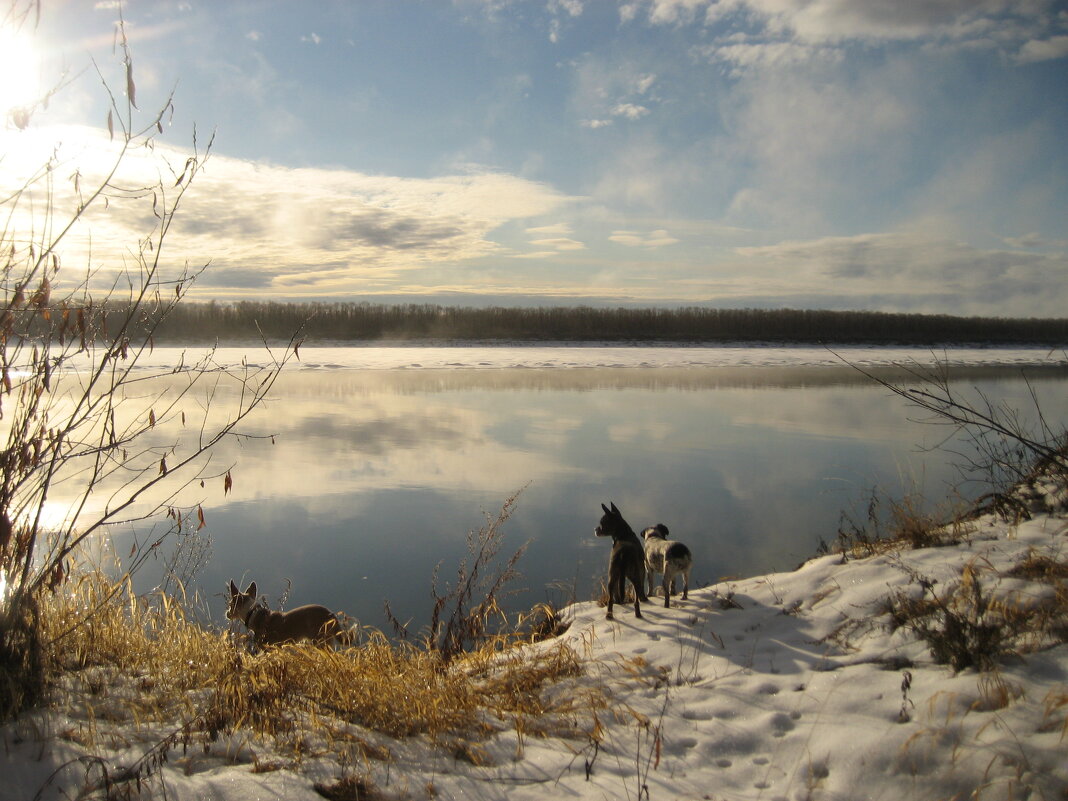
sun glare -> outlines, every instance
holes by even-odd
[[[10,119],[23,128],[25,117],[19,115],[19,111],[31,106],[41,99],[39,59],[31,39],[26,35],[0,27],[0,108],[0,112],[6,119]]]

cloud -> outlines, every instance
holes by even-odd
[[[309,34],[300,36],[300,42],[311,43],[318,46],[321,43],[322,39],[317,33],[313,32]]]
[[[570,199],[545,185],[503,173],[477,171],[422,179],[368,175],[352,171],[282,167],[248,162],[213,153],[194,182],[173,225],[164,258],[174,258],[174,267],[212,263],[220,273],[212,282],[222,286],[232,274],[234,287],[260,286],[358,290],[370,279],[387,283],[408,271],[508,253],[488,235],[505,223],[536,218],[560,210]],[[113,198],[107,208],[97,208],[67,240],[63,263],[84,266],[92,233],[92,262],[102,270],[100,277],[127,257],[127,249],[135,246],[154,224],[151,195],[143,195],[138,202]],[[84,188],[106,173],[106,155],[117,149],[104,132],[83,127],[49,131],[38,128],[31,139],[4,132],[0,138],[8,163],[38,164],[58,138],[67,143],[60,155],[77,163]],[[158,142],[153,150],[137,148],[126,155],[115,185],[172,187],[189,153]],[[55,182],[57,214],[77,203],[70,184]],[[540,239],[552,242],[553,251],[582,248],[577,240],[542,233]],[[10,191],[20,176],[6,169],[0,177],[0,193]]]
[[[540,248],[537,252],[538,256],[543,258],[555,255],[562,252],[586,250],[586,245],[582,242],[571,237],[572,227],[569,223],[556,223],[547,225],[526,228],[525,232],[531,236],[530,245]],[[516,256],[522,258],[531,258],[532,254],[524,253]]]
[[[579,17],[583,11],[583,3],[579,0],[549,0],[547,10],[550,15],[549,32],[549,38],[552,43],[558,43],[563,25],[562,19]]]
[[[627,230],[616,230],[609,237],[610,241],[629,247],[656,248],[677,244],[680,240],[672,236],[664,228],[645,233]]]
[[[910,165],[918,156],[912,150],[923,103],[916,93],[915,82],[922,73],[922,66],[896,61],[873,70],[857,68],[848,81],[830,81],[820,69],[786,69],[750,75],[735,88],[730,103],[722,106],[732,133],[721,159],[745,164],[747,169],[734,180],[734,189],[726,211],[726,220],[746,227],[779,227],[793,232],[829,230],[832,220],[839,225],[856,215],[894,213],[881,207],[908,180]]]
[[[636,120],[649,114],[649,109],[643,106],[630,103],[621,103],[614,106],[611,110],[611,115],[619,117],[623,117],[630,120]]]
[[[856,298],[879,296],[906,298],[911,296],[916,308],[931,304],[931,310],[945,310],[946,298],[955,298],[954,308],[962,312],[1060,316],[1056,310],[1068,302],[1068,291],[1062,278],[1068,268],[1068,254],[1044,254],[980,248],[952,240],[909,232],[899,232],[783,242],[775,245],[737,248],[735,252],[749,264],[747,279],[751,290],[761,289],[768,294]]]
[[[583,12],[583,4],[582,0],[549,0],[548,8],[551,13],[557,15],[562,14],[566,14],[572,17],[579,17]]]
[[[784,41],[733,41],[720,44],[705,45],[694,49],[695,53],[714,63],[719,62],[729,65],[733,74],[739,76],[750,70],[787,69],[818,62],[831,64],[842,61],[845,53],[839,48],[831,46],[815,46],[803,43]]]
[[[575,73],[576,88],[572,101],[578,110],[580,123],[583,127],[597,129],[611,125],[614,118],[637,120],[650,114],[650,105],[657,103],[659,99],[653,91],[658,79],[657,73],[640,68],[643,64],[631,59],[604,58],[595,54],[588,54],[577,65]]]
[[[1019,237],[1006,237],[1003,241],[1011,247],[1023,249],[1037,250],[1058,249],[1068,249],[1068,240],[1062,239],[1047,239],[1037,232],[1031,232]]]
[[[1018,61],[1022,63],[1031,63],[1064,58],[1068,56],[1068,35],[1063,35],[1041,40],[1031,40],[1025,43],[1018,54]]]
[[[568,223],[558,223],[544,226],[530,227],[525,229],[526,233],[536,235],[567,235],[572,233],[573,227]]]
[[[251,41],[260,41],[262,37],[261,31],[256,30],[252,30],[247,33],[245,38]]]
[[[567,251],[584,250],[586,247],[584,243],[567,237],[557,237],[531,240],[531,244],[543,248],[550,248],[555,251]]]
[[[703,16],[709,6],[710,0],[649,0],[644,3],[639,2],[627,3],[622,6],[620,10],[621,20],[626,22],[636,18],[643,6],[650,22],[661,25],[670,24],[680,24],[690,22]]]
[[[732,28],[751,31],[771,45],[800,44],[835,45],[852,42],[875,43],[939,41],[943,42],[996,44],[1010,48],[1023,45],[1020,60],[1041,60],[1066,56],[1063,36],[1048,37],[1048,28],[1054,23],[1055,0],[937,0],[896,0],[892,2],[873,2],[869,0],[638,0],[622,5],[620,15],[623,23],[643,20],[652,25],[698,24],[717,31],[722,24],[733,22]],[[788,53],[791,58],[824,54],[822,50],[779,50],[780,57]],[[759,64],[770,54],[760,54]],[[745,59],[753,59],[755,54],[747,53]],[[734,52],[734,60],[743,54]]]

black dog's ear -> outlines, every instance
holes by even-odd
[[[239,594],[238,588],[232,579],[229,582],[229,590],[231,596],[235,596]]]
[[[246,591],[246,594],[250,595],[254,598],[258,597],[256,581],[252,581]]]
[[[610,511],[608,507],[607,507],[602,503],[601,505],[603,510],[606,514],[610,514]]]
[[[615,502],[610,502],[611,504],[611,512],[617,516],[621,516],[621,514],[618,509],[614,503]]]

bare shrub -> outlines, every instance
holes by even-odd
[[[1022,654],[1052,643],[1068,641],[1066,593],[1057,593],[1055,601],[1038,608],[997,592],[1000,577],[988,567],[985,571],[977,559],[963,567],[959,580],[939,590],[934,580],[916,573],[911,573],[914,584],[921,590],[897,590],[886,600],[891,629],[904,628],[914,633],[927,644],[936,662],[949,665],[956,672],[969,668],[985,671],[994,670],[1005,657]]]
[[[920,421],[949,428],[950,432],[944,440],[945,448],[955,435],[972,444],[971,452],[958,451],[959,468],[966,479],[982,481],[992,488],[992,495],[1003,493],[1012,486],[1034,480],[1038,475],[1053,476],[1062,484],[1068,481],[1068,433],[1063,425],[1049,420],[1043,411],[1033,386],[1023,373],[1031,401],[1029,413],[1006,402],[995,401],[978,389],[965,390],[952,383],[950,366],[944,359],[929,367],[914,363],[895,365],[905,375],[904,380],[893,381],[848,361],[839,355],[843,361],[868,378],[904,400],[923,415]]]
[[[436,650],[446,664],[507,625],[507,616],[498,603],[508,591],[507,586],[519,575],[516,566],[526,549],[526,544],[522,545],[507,560],[499,561],[498,556],[504,542],[503,526],[510,517],[520,494],[520,490],[507,499],[496,517],[485,514],[485,523],[476,531],[469,532],[467,538],[467,557],[459,563],[454,585],[439,586],[437,568],[432,579],[432,606],[429,626],[422,636],[429,648]],[[408,628],[395,617],[387,601],[386,614],[397,634],[403,638],[409,638]]]
[[[112,92],[101,68],[94,63],[105,91],[109,133],[106,166],[72,164],[62,147],[0,199],[0,418],[0,719],[41,697],[43,658],[41,637],[43,596],[63,589],[74,568],[82,544],[116,526],[157,521],[149,536],[142,535],[128,559],[130,571],[137,569],[170,535],[204,527],[204,511],[186,491],[214,479],[230,489],[231,465],[212,465],[210,454],[227,437],[240,436],[240,426],[268,394],[284,363],[293,355],[293,342],[278,355],[269,354],[266,367],[225,368],[211,354],[158,376],[143,366],[161,324],[186,296],[200,270],[170,256],[169,237],[186,192],[209,159],[211,143],[201,144],[194,130],[192,148],[172,164],[163,148],[153,149],[173,102],[169,96],[150,114],[136,107],[132,56],[120,18],[116,41],[123,92]],[[125,259],[103,266],[89,248],[93,224],[104,209],[144,221],[143,233],[126,247]],[[224,417],[210,412],[224,386],[234,387],[236,404]],[[8,19],[32,20],[35,3],[10,0]],[[68,638],[100,607],[94,607],[51,637]],[[166,422],[183,431],[171,440],[161,433]],[[21,135],[34,136],[30,115],[23,120]],[[154,177],[145,182],[145,158],[153,163]],[[124,169],[136,156],[139,170]],[[56,181],[59,169],[71,182]],[[193,565],[173,565],[178,572]]]

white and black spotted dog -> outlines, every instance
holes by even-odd
[[[681,574],[683,581],[682,600],[688,600],[689,577],[693,560],[691,551],[684,543],[668,540],[669,531],[665,524],[658,524],[644,529],[643,534],[648,584],[648,594],[652,595],[655,590],[655,574],[659,573],[663,574],[662,586],[664,591],[665,607],[670,607],[670,596],[674,591],[674,581],[676,576]]]

